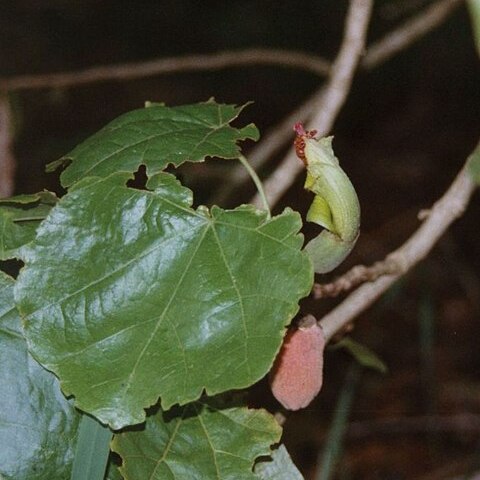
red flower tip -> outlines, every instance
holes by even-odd
[[[297,136],[306,136],[307,134],[307,132],[305,130],[302,122],[296,122],[293,128]]]

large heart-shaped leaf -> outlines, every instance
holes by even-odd
[[[269,220],[264,212],[247,205],[226,212],[218,207],[191,209],[192,194],[171,175],[162,173],[150,180],[149,187],[155,191],[140,191],[125,187],[125,174],[118,174],[105,179],[89,178],[76,184],[40,226],[36,240],[24,251],[25,266],[15,287],[18,305],[25,318],[25,329],[31,351],[40,362],[59,376],[65,393],[75,395],[78,406],[116,429],[144,420],[144,408],[155,403],[160,395],[164,409],[198,399],[204,389],[210,394],[249,386],[267,373],[281,344],[285,327],[297,312],[299,299],[309,294],[313,279],[312,266],[306,254],[301,251],[303,237],[297,233],[301,225],[300,215],[289,210]]]
[[[112,448],[123,458],[123,465],[120,470],[123,475],[130,480],[159,479],[207,479],[230,480],[254,480],[259,478],[252,471],[253,463],[258,456],[271,454],[270,446],[280,439],[281,429],[273,417],[264,410],[255,410],[242,407],[223,409],[219,409],[207,404],[195,403],[184,408],[165,413],[160,411],[148,417],[144,428],[140,431],[122,433],[114,437]]]
[[[0,454],[0,478],[7,480],[64,480],[69,478],[72,465],[78,424],[80,415],[73,407],[73,403],[66,400],[60,390],[57,378],[38,364],[28,353],[26,343],[21,330],[20,319],[13,302],[13,279],[0,272]]]
[[[5,260],[18,257],[20,256],[20,248],[32,240],[35,236],[36,230],[39,224],[47,215],[50,210],[57,200],[56,196],[50,192],[45,191],[35,194],[18,196],[0,200],[0,260]]]
[[[111,122],[59,160],[50,164],[46,169],[50,171],[65,163],[72,162],[61,175],[61,183],[65,188],[87,176],[97,176],[104,177],[116,172],[134,173],[142,163],[150,176],[163,170],[169,163],[177,166],[186,161],[195,162],[203,161],[207,156],[225,158],[238,158],[239,154],[238,140],[258,138],[258,131],[253,124],[239,129],[234,128],[229,125],[240,113],[244,106],[240,107],[218,104],[211,100],[207,102],[186,106],[170,107],[156,105],[126,113]]]

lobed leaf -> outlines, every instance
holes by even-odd
[[[61,182],[64,187],[68,187],[86,176],[94,176],[105,177],[117,172],[134,173],[141,164],[146,165],[148,176],[161,172],[169,164],[177,166],[185,162],[201,162],[207,157],[238,158],[240,152],[236,142],[245,139],[258,139],[258,131],[252,123],[240,129],[234,128],[229,125],[240,113],[245,106],[238,107],[218,104],[211,100],[206,102],[193,105],[170,107],[157,104],[126,113],[111,122],[59,160],[48,165],[46,171],[51,171],[64,164],[69,163],[68,167],[61,174]]]
[[[254,480],[259,477],[253,474],[252,469],[255,459],[262,455],[271,455],[270,446],[280,439],[281,429],[274,417],[263,410],[255,410],[242,407],[221,409],[217,408],[212,404],[197,403],[165,413],[160,410],[155,414],[148,417],[144,429],[117,434],[114,438],[111,448],[123,458],[123,464],[119,471],[129,480],[158,479],[205,479],[232,480]]]
[[[148,185],[154,191],[141,191],[125,187],[126,175],[117,173],[105,179],[91,178],[81,181],[65,195],[40,227],[35,241],[24,250],[25,266],[15,286],[18,306],[25,318],[25,330],[31,352],[47,368],[59,376],[64,393],[76,396],[76,405],[115,429],[144,421],[144,408],[157,402],[160,395],[163,409],[197,400],[205,389],[210,395],[251,385],[267,373],[282,342],[284,330],[298,310],[298,301],[309,293],[313,279],[312,263],[302,250],[301,221],[299,214],[288,210],[268,221],[265,213],[247,205],[228,211],[216,207],[191,209],[192,194],[171,175],[163,173],[151,179]]]
[[[69,478],[72,466],[78,424],[80,415],[74,408],[72,402],[67,401],[61,392],[56,377],[41,367],[28,353],[26,343],[21,330],[20,319],[13,302],[13,279],[0,272],[0,386],[0,473],[0,478],[7,480],[64,480]]]

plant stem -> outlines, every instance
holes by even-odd
[[[240,155],[239,158],[240,161],[247,171],[252,179],[256,187],[264,209],[267,211],[269,220],[271,217],[271,213],[269,205],[264,190],[263,185],[254,169],[251,166],[246,158],[242,155]]]

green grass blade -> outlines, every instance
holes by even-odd
[[[327,439],[325,447],[321,453],[317,465],[317,470],[315,480],[327,480],[333,477],[335,467],[342,453],[344,436],[348,423],[348,419],[351,409],[357,385],[360,378],[362,369],[358,364],[354,363],[350,368],[346,376],[342,390],[336,406],[333,421]]]
[[[104,426],[92,417],[84,414],[80,422],[77,444],[75,452],[75,456],[70,480],[103,480],[105,473],[110,451],[110,443],[113,433],[109,428]]]

